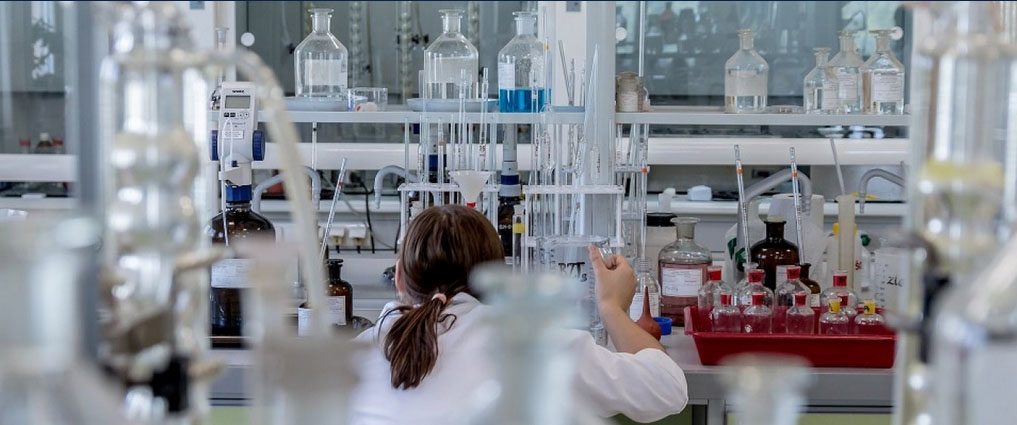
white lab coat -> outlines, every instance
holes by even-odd
[[[489,359],[486,342],[488,329],[481,320],[489,308],[470,295],[461,293],[455,296],[445,311],[458,316],[453,327],[438,336],[439,354],[435,367],[416,388],[407,390],[394,389],[391,384],[390,366],[383,353],[384,336],[400,313],[394,312],[376,326],[362,333],[356,339],[370,346],[357,362],[361,379],[352,399],[352,425],[445,425],[462,416],[478,388],[494,376],[495,368]],[[636,421],[649,422],[680,412],[688,401],[687,384],[682,370],[661,350],[645,349],[635,354],[613,352],[596,344],[589,333],[579,330],[563,330],[566,345],[576,358],[574,388],[577,401],[597,415],[607,417],[621,413]],[[389,303],[382,312],[382,317],[399,304]]]

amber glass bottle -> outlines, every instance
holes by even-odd
[[[784,239],[784,232],[785,222],[783,218],[773,218],[766,221],[766,237],[752,246],[750,250],[751,254],[751,261],[758,264],[759,268],[765,271],[764,285],[771,290],[775,289],[778,278],[782,280],[786,274],[786,267],[799,264],[799,255],[797,246]]]
[[[333,328],[342,328],[352,324],[353,316],[353,288],[351,284],[341,278],[341,271],[343,264],[343,259],[326,259],[327,278],[326,299],[327,307],[326,316]],[[298,307],[298,335],[304,336],[309,334],[310,330],[311,305],[306,301]]]
[[[240,258],[233,258],[220,261],[213,265],[211,269],[210,310],[211,333],[212,337],[240,337],[243,325],[243,316],[241,302],[241,293],[246,288],[247,274],[253,260]],[[228,185],[225,190],[226,210],[210,220],[205,230],[214,244],[231,244],[241,240],[260,239],[274,241],[275,237],[274,227],[268,219],[250,210],[251,185],[233,186]]]
[[[810,272],[811,264],[807,263],[801,265],[801,272],[800,281],[810,292],[807,303],[808,307],[820,307],[820,296],[822,289],[818,282],[810,278],[809,274]]]

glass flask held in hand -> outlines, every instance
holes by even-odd
[[[745,309],[742,315],[742,324],[743,332],[749,334],[768,334],[772,332],[773,314],[772,310],[764,304],[764,294],[755,292],[752,296],[752,305]]]
[[[794,293],[793,300],[794,305],[787,311],[785,319],[786,331],[787,334],[797,334],[810,335],[815,333],[815,326],[816,324],[815,313],[811,307],[807,304],[808,294],[804,292]]]
[[[312,19],[312,32],[294,49],[295,67],[295,92],[297,97],[327,99],[340,99],[344,98],[348,83],[348,51],[330,31],[330,23],[333,10],[325,8],[309,9]]]
[[[732,305],[732,294],[723,290],[719,296],[720,303],[714,307],[709,316],[713,333],[714,332],[740,333],[742,329],[742,319],[740,310],[736,307]]]
[[[709,314],[715,305],[719,304],[719,294],[723,291],[731,292],[731,288],[722,280],[722,267],[718,266],[711,266],[707,268],[708,280],[703,285],[698,292],[698,300],[697,305],[699,318],[699,322],[709,326]]]
[[[774,304],[774,292],[764,286],[763,287],[764,273],[761,269],[755,269],[749,271],[748,279],[749,285],[741,290],[737,295],[736,300],[739,309],[743,311],[752,305],[752,299],[755,294],[762,294],[764,303],[768,308],[772,308]]]
[[[820,334],[827,335],[846,335],[850,334],[851,322],[847,315],[841,309],[841,303],[840,299],[831,297],[825,301],[827,307],[826,311],[821,316],[819,320],[819,327]]]
[[[738,30],[740,49],[725,62],[725,112],[732,113],[764,113],[767,104],[768,84],[768,64],[754,48],[753,44],[755,35],[755,31],[747,29]]]
[[[662,299],[661,312],[662,316],[670,318],[676,326],[684,326],[684,307],[697,305],[698,298],[698,292],[706,277],[706,270],[713,260],[709,250],[695,242],[695,227],[699,220],[695,218],[683,217],[678,217],[672,220],[676,224],[677,240],[662,249],[658,257],[659,278],[662,288]]]
[[[786,313],[794,304],[794,295],[799,292],[808,293],[808,291],[799,279],[801,270],[799,266],[791,266],[786,269],[786,276],[783,281],[779,284],[775,294],[774,319],[774,329],[784,329],[784,317]]]
[[[876,302],[873,300],[866,300],[864,303],[864,309],[863,313],[856,316],[854,320],[856,332],[863,335],[882,335],[887,333],[884,317],[876,312]]]
[[[649,264],[648,260],[639,260],[636,267],[636,272],[637,288],[629,308],[629,315],[632,320],[636,321],[642,316],[644,299],[648,295],[651,318],[660,316],[660,287]]]

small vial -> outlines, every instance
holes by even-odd
[[[773,291],[763,285],[765,273],[762,269],[754,269],[749,271],[748,278],[749,285],[741,290],[737,295],[736,301],[739,308],[743,311],[747,308],[752,305],[752,297],[756,294],[761,294],[763,297],[763,302],[766,307],[772,309],[774,301],[773,300],[774,296]]]
[[[841,300],[838,298],[830,298],[826,300],[827,311],[821,315],[819,322],[820,334],[829,335],[846,335],[850,334],[850,321],[846,314],[841,309]]]
[[[660,297],[661,289],[655,277],[648,260],[642,259],[637,262],[635,271],[637,283],[637,288],[629,309],[629,314],[633,321],[637,321],[641,318],[643,311],[644,298],[649,297],[650,317],[660,317],[661,298]]]
[[[883,317],[876,312],[876,302],[872,299],[864,301],[864,312],[855,317],[855,327],[858,334],[869,335],[881,335],[886,333],[885,322]]]
[[[800,280],[801,267],[797,266],[789,266],[786,270],[786,276],[780,278],[785,278],[782,282],[777,285],[776,298],[776,306],[773,308],[774,312],[774,327],[777,329],[785,329],[784,321],[786,313],[794,304],[794,295],[799,292],[809,292]]]
[[[794,293],[793,300],[794,305],[787,311],[786,318],[786,333],[791,334],[801,334],[810,335],[815,333],[815,314],[812,308],[808,306],[808,293],[804,292]]]
[[[773,313],[771,309],[764,304],[765,300],[765,294],[761,293],[753,293],[751,299],[752,305],[745,309],[742,316],[743,326],[743,332],[749,334],[768,334],[772,332],[772,319]]]
[[[713,332],[740,333],[742,326],[742,319],[741,314],[738,308],[732,305],[732,296],[730,292],[722,291],[719,296],[720,304],[714,307],[710,314],[710,320]]]
[[[715,305],[719,304],[719,295],[722,290],[728,290],[730,293],[730,288],[726,285],[722,279],[722,268],[718,266],[709,266],[707,269],[707,282],[698,290],[698,303],[697,303],[700,320],[703,323],[709,323],[709,314]]]
[[[524,206],[516,203],[513,207],[512,226],[511,225],[512,234],[512,239],[511,250],[513,271],[522,271],[523,234],[525,233]]]

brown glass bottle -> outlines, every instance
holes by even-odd
[[[241,294],[246,286],[247,274],[252,259],[234,258],[220,261],[212,266],[211,275],[210,304],[211,336],[240,337],[243,325],[243,316],[241,302]],[[231,244],[241,240],[260,239],[274,241],[275,237],[274,227],[268,219],[250,210],[251,188],[248,184],[244,186],[227,186],[225,195],[227,201],[226,210],[210,220],[205,231],[214,244]]]
[[[799,255],[797,246],[784,239],[784,230],[785,222],[782,217],[766,220],[766,237],[752,246],[750,250],[751,256],[751,261],[758,264],[759,268],[765,271],[764,286],[774,291],[779,275],[781,280],[786,274],[786,266],[797,265],[799,261]]]
[[[820,296],[822,289],[820,285],[816,281],[811,279],[809,276],[811,265],[812,264],[806,263],[801,265],[801,272],[800,281],[810,292],[807,303],[808,307],[820,307]]]
[[[352,324],[353,316],[353,288],[351,284],[341,278],[341,271],[343,263],[343,259],[327,259],[326,268],[328,274],[326,292],[326,299],[327,307],[326,316],[333,328],[342,328]],[[310,330],[311,305],[306,301],[298,306],[298,335],[308,335]]]

